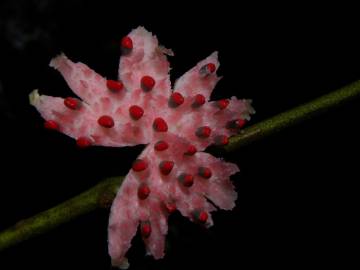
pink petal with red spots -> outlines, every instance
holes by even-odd
[[[109,90],[106,83],[106,79],[101,76],[84,64],[82,63],[75,63],[73,62],[63,54],[61,54],[50,61],[50,66],[54,68],[60,72],[69,86],[72,90],[77,95],[87,103],[94,106],[102,106],[104,109],[103,101],[100,99],[108,98],[112,102],[108,102],[104,105],[111,107],[116,105],[121,102],[123,97],[123,93],[115,93]]]
[[[115,266],[120,266],[124,264],[126,260],[125,254],[130,247],[132,238],[135,236],[139,222],[141,213],[139,209],[139,205],[137,201],[130,201],[136,194],[136,190],[137,182],[129,176],[126,181],[124,181],[112,205],[108,229],[109,241],[109,253],[112,259],[112,264]]]
[[[31,102],[46,121],[46,127],[66,134],[76,139],[80,147],[95,145],[120,147],[141,144],[148,144],[134,164],[124,180],[112,205],[109,223],[109,252],[114,266],[125,268],[129,265],[125,256],[131,245],[131,240],[139,229],[145,243],[147,252],[157,259],[164,257],[165,239],[168,230],[167,219],[170,214],[177,210],[184,216],[202,226],[208,227],[214,224],[210,214],[218,208],[229,210],[234,207],[237,195],[229,177],[240,170],[235,164],[227,163],[201,151],[213,143],[227,143],[228,137],[237,133],[254,112],[250,100],[240,100],[234,97],[220,101],[209,101],[210,95],[220,78],[216,74],[219,64],[216,52],[203,60],[177,80],[172,91],[169,76],[170,67],[165,54],[171,55],[171,51],[159,46],[157,38],[140,26],[128,34],[121,42],[123,52],[119,67],[119,81],[107,80],[99,75],[82,63],[74,63],[63,54],[51,60],[50,65],[60,71],[69,86],[80,99],[72,98],[65,99],[46,96],[40,96],[36,90],[30,96]]]
[[[214,64],[218,69],[219,65],[218,58],[218,54],[219,53],[215,52],[205,59],[201,61],[193,68],[188,71],[178,79],[175,83],[174,89],[176,89],[182,94],[187,97],[192,97],[198,94],[202,94],[208,101],[211,94],[217,83],[220,79],[216,74],[216,70],[212,73],[205,76],[202,74],[201,69],[206,65],[210,63]]]
[[[119,68],[119,78],[123,81],[126,88],[133,90],[141,88],[141,79],[145,76],[151,76],[155,81],[154,88],[146,96],[150,99],[155,99],[159,96],[168,96],[170,93],[171,85],[169,75],[170,66],[165,54],[159,45],[156,37],[142,27],[139,27],[134,30],[128,35],[132,40],[133,44],[133,48],[131,52],[121,57]]]

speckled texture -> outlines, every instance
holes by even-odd
[[[216,210],[215,205],[222,209],[230,210],[234,207],[237,196],[229,177],[240,170],[235,164],[227,163],[201,151],[219,139],[236,134],[240,129],[229,128],[228,122],[239,119],[248,120],[254,111],[249,100],[242,100],[232,97],[225,108],[221,109],[216,101],[208,101],[211,93],[220,78],[216,74],[219,64],[216,52],[200,62],[176,81],[172,90],[169,74],[170,67],[165,53],[171,52],[158,45],[157,38],[140,26],[128,35],[133,43],[133,48],[120,58],[119,79],[125,87],[116,93],[107,87],[107,80],[99,75],[82,63],[74,63],[63,54],[51,60],[50,65],[61,72],[70,87],[79,98],[77,107],[73,109],[65,106],[62,98],[39,95],[37,91],[32,93],[31,102],[47,121],[52,120],[58,124],[58,130],[76,139],[87,138],[91,145],[111,146],[118,147],[140,144],[148,144],[139,158],[146,166],[140,171],[133,169],[127,175],[112,205],[109,226],[109,251],[114,266],[126,268],[128,264],[125,255],[139,226],[143,228],[144,224],[152,229],[150,233],[142,229],[143,237],[148,253],[158,259],[164,257],[164,244],[167,231],[167,219],[170,213],[169,205],[180,211],[184,216],[207,227],[212,225],[211,212]],[[145,111],[141,119],[134,119],[129,113],[129,108],[134,105],[140,106]],[[114,122],[114,126],[110,128],[99,125],[98,118],[104,115],[110,116]],[[141,82],[142,76],[151,76],[156,82],[151,90],[145,89]],[[168,101],[172,92],[180,93],[183,98],[182,103],[175,107]],[[161,117],[166,123],[162,131],[154,127],[154,119]],[[194,106],[195,95],[202,94],[206,102],[200,106]],[[155,145],[160,141],[165,141],[169,147],[162,151],[156,150]],[[163,161],[169,161],[172,165],[167,174],[161,171]],[[207,126],[212,130],[208,137],[199,133],[199,128]],[[185,155],[190,145],[195,146],[198,151],[192,155]],[[204,67],[209,64],[216,66],[214,72],[204,72]],[[205,168],[212,173],[206,177],[202,174]],[[144,185],[149,192],[145,195],[140,191]],[[207,217],[202,222],[199,213]]]

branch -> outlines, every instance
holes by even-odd
[[[12,246],[25,240],[46,232],[77,217],[101,207],[109,207],[116,194],[117,190],[123,181],[124,177],[116,177],[106,179],[87,191],[54,207],[25,220],[21,220],[12,227],[0,233],[0,251]],[[297,123],[352,99],[360,96],[360,80],[347,86],[290,110],[244,129],[240,134],[231,138],[229,145],[224,148],[228,151],[233,151],[244,145],[272,134]]]
[[[353,99],[360,96],[360,80],[330,93],[322,96],[309,102],[277,115],[261,122],[253,125],[245,129],[238,135],[231,138],[229,144],[224,148],[228,151],[233,151],[253,141],[263,138],[302,121],[310,118],[315,115],[326,111]]]
[[[122,177],[114,177],[106,179],[90,189],[56,206],[40,213],[30,218],[19,221],[15,225],[0,233],[0,251],[1,251],[16,244],[40,234],[42,234],[52,229],[77,217],[92,211],[100,207],[109,207],[116,194],[118,188],[121,184],[124,178]]]

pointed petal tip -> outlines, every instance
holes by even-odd
[[[61,61],[66,60],[68,59],[66,55],[63,52],[53,58],[51,60],[49,64],[49,66],[55,69],[58,69],[59,65],[60,67]]]
[[[229,166],[232,170],[232,174],[230,175],[233,175],[240,172],[240,169],[237,164],[231,163],[229,163]]]
[[[255,114],[256,112],[252,105],[252,102],[254,102],[250,99],[245,99],[244,101],[247,107],[249,114]]]
[[[124,257],[121,262],[112,261],[112,265],[113,267],[117,267],[119,269],[127,269],[131,266],[130,265],[127,258],[125,257]]]
[[[135,28],[129,33],[132,34],[145,34],[153,36],[152,32],[148,30],[143,26],[139,26]]]
[[[36,89],[32,91],[29,95],[29,101],[31,105],[36,107],[40,100],[40,96],[38,90],[39,89]]]
[[[210,57],[215,59],[218,60],[218,51],[214,51],[210,56]]]
[[[164,250],[162,253],[154,255],[153,256],[156,260],[163,259],[165,255],[165,254]]]
[[[220,66],[219,58],[219,54],[218,51],[215,51],[209,55],[206,60],[209,61],[215,65],[217,71]],[[220,79],[222,79],[218,76],[216,76]]]
[[[138,26],[131,31],[143,31],[150,32],[142,25],[140,25]]]
[[[163,46],[164,45],[159,45],[158,50],[159,48],[159,51],[165,55],[169,56],[173,56],[175,55],[172,49],[169,49]]]
[[[252,100],[250,99],[245,99],[241,100],[245,106],[245,108],[243,112],[242,113],[242,118],[247,121],[250,121],[251,119],[251,115],[255,114],[256,112],[252,105]],[[236,99],[236,97],[232,97],[232,99]]]

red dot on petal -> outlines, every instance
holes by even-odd
[[[195,108],[202,106],[204,103],[205,105],[206,100],[204,96],[200,94],[198,94],[194,97],[194,101],[192,105]]]
[[[103,127],[108,128],[112,128],[114,125],[114,121],[112,117],[107,115],[104,115],[98,118],[98,124]]]
[[[213,63],[209,63],[206,65],[209,72],[211,73],[215,72],[216,68],[215,64]]]
[[[214,63],[208,63],[201,67],[199,71],[201,76],[206,77],[211,74],[215,72],[216,71],[216,67]]]
[[[187,187],[191,187],[192,186],[194,182],[194,178],[193,175],[184,173],[182,174],[178,177],[179,181],[183,184],[183,186]]]
[[[151,234],[152,231],[150,222],[148,221],[142,221],[140,226],[141,234],[144,238],[148,238]]]
[[[134,105],[129,108],[129,110],[130,116],[135,120],[141,119],[140,118],[143,116],[144,112],[144,111],[140,106]]]
[[[232,130],[240,129],[245,126],[246,122],[246,120],[244,119],[238,119],[230,121],[226,124],[226,128],[229,129],[234,129]]]
[[[194,155],[197,151],[197,148],[193,145],[189,145],[186,152],[183,154],[190,156]]]
[[[244,119],[238,119],[237,121],[236,119],[236,123],[238,127],[239,128],[245,127],[243,126],[246,124],[246,120]]]
[[[159,141],[154,145],[154,149],[157,151],[163,151],[167,149],[168,149],[169,146],[167,142],[163,141]]]
[[[124,49],[130,50],[133,49],[133,43],[132,39],[128,36],[126,36],[122,38],[121,43],[121,47]]]
[[[164,204],[166,209],[170,214],[175,212],[177,209],[176,204],[173,202],[165,202]]]
[[[169,175],[172,170],[174,166],[174,162],[172,161],[162,161],[159,165],[160,172],[164,175]]]
[[[141,184],[138,189],[138,195],[139,199],[144,200],[149,196],[151,191],[150,190],[149,186],[145,184]]]
[[[181,94],[177,92],[173,92],[170,97],[169,102],[170,107],[173,107],[174,108],[179,106],[184,103],[184,98]]]
[[[186,175],[184,179],[184,183],[183,181],[184,186],[189,187],[193,185],[193,176],[191,175]]]
[[[229,105],[230,101],[227,99],[221,99],[223,100],[218,100],[216,103],[219,109],[223,110],[224,109]]]
[[[209,179],[212,175],[212,173],[210,169],[206,167],[199,167],[198,171],[198,175],[206,179]]]
[[[207,126],[202,126],[204,127],[200,127],[197,129],[195,134],[200,138],[206,138],[210,137],[211,133],[211,128]]]
[[[202,210],[197,210],[193,211],[192,215],[194,219],[194,221],[202,224],[205,224],[208,219],[208,217],[209,217],[207,212]]]
[[[218,135],[220,136],[216,136],[214,141],[216,145],[221,146],[227,145],[229,142],[229,138],[225,135]]]
[[[147,169],[148,165],[147,162],[141,159],[138,159],[134,161],[132,165],[132,169],[137,172],[143,171],[143,170]]]
[[[207,212],[203,211],[201,211],[198,216],[198,221],[202,223],[205,223],[207,221],[208,217],[208,216]]]
[[[149,76],[143,76],[141,79],[141,88],[145,91],[151,91],[155,85],[155,81],[153,77]]]
[[[92,145],[92,141],[87,137],[84,136],[77,138],[76,143],[79,148],[86,148]]]
[[[78,109],[80,104],[78,99],[70,97],[69,97],[65,99],[64,100],[64,105],[68,108],[74,110]]]
[[[44,126],[46,129],[53,130],[58,130],[59,128],[59,126],[57,122],[53,120],[48,120],[44,122]]]
[[[114,92],[120,92],[123,88],[124,87],[122,82],[121,81],[107,80],[106,84],[108,89]]]
[[[160,118],[155,118],[154,122],[153,123],[153,127],[155,131],[160,132],[165,132],[169,129],[168,128],[166,121],[162,118],[158,117]]]

